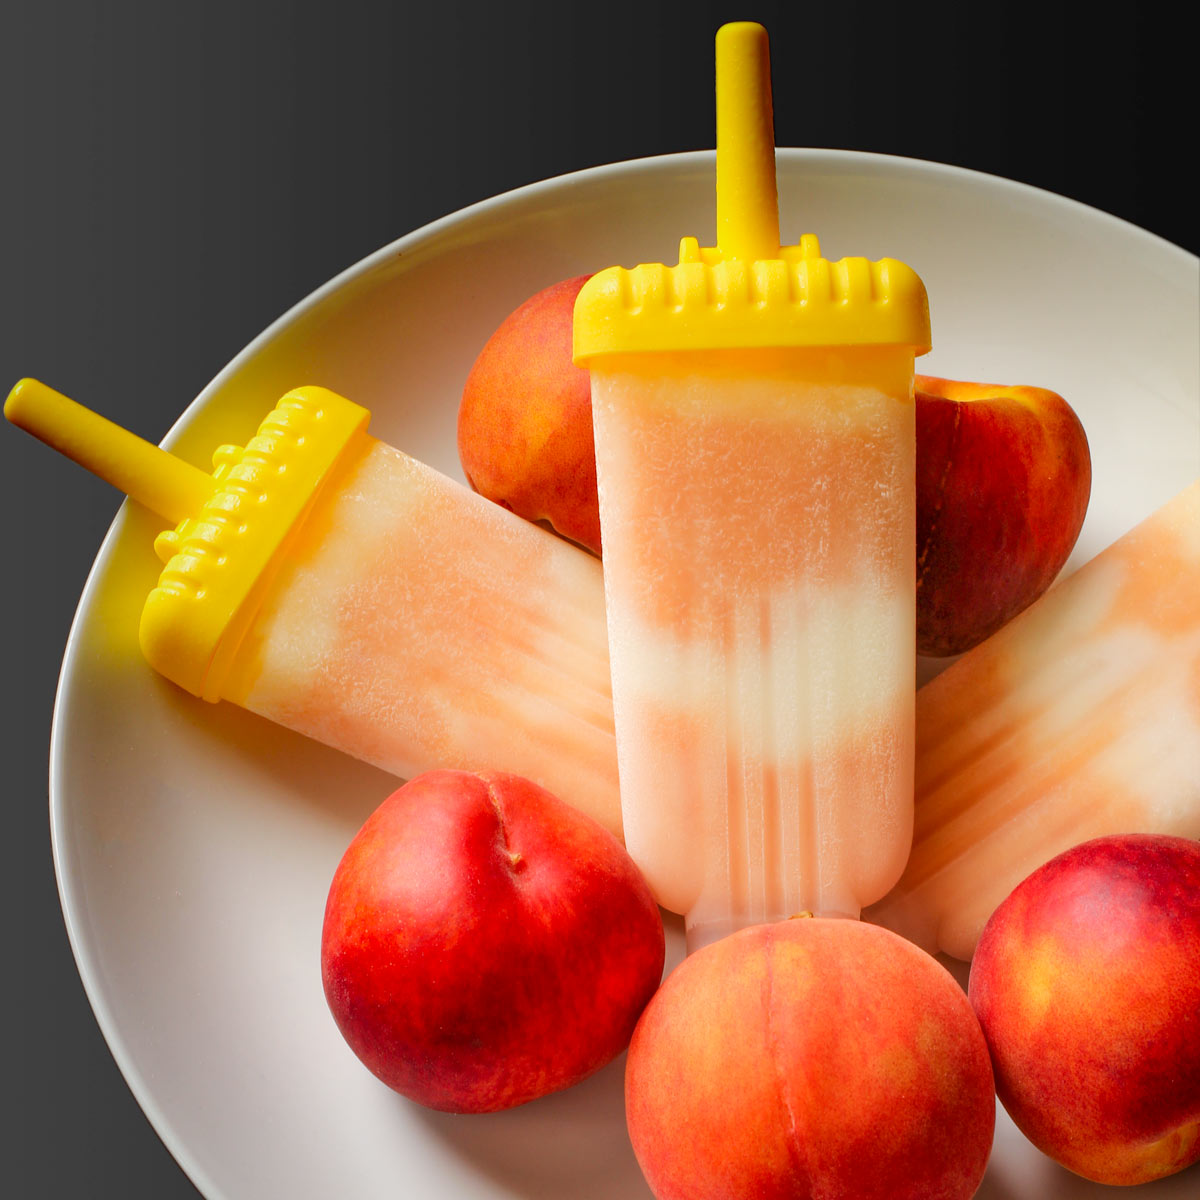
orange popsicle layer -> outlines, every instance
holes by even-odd
[[[896,514],[912,481],[912,465],[896,448],[912,441],[911,355],[863,350],[870,367],[854,362],[853,353],[812,350],[757,352],[752,369],[738,353],[646,354],[626,373],[603,364],[603,433],[624,448],[624,463],[601,447],[607,466],[600,502],[616,528],[646,531],[605,551],[608,594],[652,624],[695,626],[702,597],[744,597],[786,588],[797,578],[817,579],[825,586],[856,586],[865,569],[887,580],[913,572],[907,555],[913,540],[896,527]]]
[[[896,888],[866,915],[929,948],[969,960],[988,916],[1022,879],[1056,854],[1092,837],[1129,832],[1163,833],[1200,838],[1200,481],[1196,482],[923,688],[917,695],[916,808],[914,842],[909,864]]]

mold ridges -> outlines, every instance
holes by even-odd
[[[225,635],[237,618],[244,621],[245,602],[254,594],[280,546],[303,515],[319,485],[355,433],[367,424],[368,412],[326,389],[311,387],[290,391],[265,418],[245,447],[220,446],[213,457],[217,487],[198,513],[159,535],[154,546],[165,565],[142,613],[142,646],[154,667],[198,695],[220,685],[208,681],[208,671]]]
[[[274,518],[280,497],[294,492],[296,473],[304,468],[303,454],[325,413],[317,399],[290,392],[265,419],[245,447],[222,445],[213,453],[214,477],[219,486],[197,516],[183,520],[175,529],[164,531],[155,541],[155,551],[166,564],[157,587],[194,597],[219,584],[219,576],[237,542],[257,523]]]
[[[822,258],[815,238],[808,234],[798,246],[782,248],[776,258],[757,260],[725,259],[713,248],[700,248],[692,237],[682,240],[678,265],[642,264],[630,269],[615,267],[599,273],[583,288],[576,306],[575,351],[577,362],[598,355],[644,351],[851,345],[905,345],[920,353],[930,348],[928,302],[923,282],[909,266],[888,257],[875,262],[858,256],[832,261]]]

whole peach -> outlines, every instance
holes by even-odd
[[[1106,1184],[1134,1185],[1172,1174],[1200,1159],[1200,841],[1157,835],[1121,835],[1090,840],[1050,860],[1015,888],[987,923],[971,966],[969,996],[979,1016],[994,1063],[998,1095],[1016,1124],[1038,1148],[1078,1175]]]
[[[343,855],[328,894],[321,945],[323,983],[330,1010],[351,1049],[385,1084],[428,1107],[453,1112],[486,1112],[514,1106],[576,1083],[624,1050],[640,1013],[662,978],[664,935],[660,912],[627,852],[613,834],[548,792],[519,776],[441,770],[416,777],[390,796],[368,819]]]
[[[626,1116],[635,1153],[657,1200],[965,1200],[977,1191],[989,1157],[995,1120],[994,1084],[982,1034],[963,991],[937,961],[890,931],[846,919],[805,917],[742,930],[695,952],[671,973],[644,1012],[632,1039],[626,1066]]]
[[[974,383],[917,375],[916,384],[917,574],[917,640],[919,653],[938,656],[958,654],[978,644],[1038,598],[1054,581],[1076,543],[1090,500],[1091,464],[1088,441],[1076,413],[1060,395],[1042,388]]]
[[[479,493],[530,520],[547,523],[559,533],[598,554],[601,547],[589,373],[572,362],[572,323],[575,298],[589,275],[563,280],[535,294],[507,317],[483,347],[466,380],[458,414],[457,438],[460,460],[469,483]]]

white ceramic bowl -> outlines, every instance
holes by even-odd
[[[156,577],[155,519],[126,504],[104,543],[80,604],[64,661],[52,743],[51,802],[55,861],[69,934],[89,998],[124,1076],[167,1146],[207,1197],[320,1198],[631,1200],[649,1196],[627,1143],[622,1108],[622,1059],[574,1089],[510,1112],[472,1119],[428,1112],[390,1092],[356,1062],[327,1014],[319,976],[319,936],[326,889],[345,845],[395,780],[233,708],[196,702],[153,674],[139,656],[135,632],[142,599]],[[1099,551],[1200,473],[1197,259],[1121,221],[1046,193],[979,174],[908,160],[839,152],[782,150],[777,158],[784,239],[815,230],[827,255],[897,256],[918,269],[930,292],[935,348],[919,369],[965,379],[1044,385],[1065,395],[1085,422],[1094,460],[1093,504],[1069,569]],[[386,247],[321,288],[254,341],[182,415],[167,444],[202,465],[219,442],[243,442],[281,393],[298,384],[321,383],[371,408],[374,433],[459,479],[454,427],[461,386],[478,349],[506,313],[543,285],[610,264],[673,260],[681,234],[714,240],[713,155],[703,152],[605,167],[525,188],[439,221]],[[1057,1167],[1028,1145],[1002,1113],[982,1198],[1068,1198],[1105,1194]],[[1145,1192],[1159,1200],[1196,1194],[1196,1169]],[[681,955],[680,929],[670,924],[670,964]]]

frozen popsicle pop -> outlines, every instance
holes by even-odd
[[[165,566],[141,616],[140,642],[151,665],[183,688],[206,701],[227,700],[405,778],[435,767],[502,770],[526,776],[621,833],[601,569],[593,557],[367,434],[368,411],[326,389],[305,386],[285,395],[244,448],[225,446],[216,450],[212,475],[137,437],[32,379],[19,382],[5,402],[6,417],[108,480],[174,525],[154,545]]]
[[[865,915],[930,949],[969,960],[988,917],[1016,885],[1051,857],[1085,840],[1114,833],[1143,832],[1200,838],[1200,487],[1198,480],[921,689],[917,696],[916,813],[912,855],[898,886]]]
[[[780,247],[767,42],[761,25],[736,22],[717,33],[717,249],[683,238],[679,264],[607,269],[585,284],[575,308],[575,359],[591,371],[613,693],[626,844],[664,906],[685,914],[690,949],[745,925],[808,911],[856,917],[899,879],[910,846],[912,820],[915,527],[913,361],[930,346],[925,287],[911,269],[893,259],[826,261],[811,234],[795,246]]]

